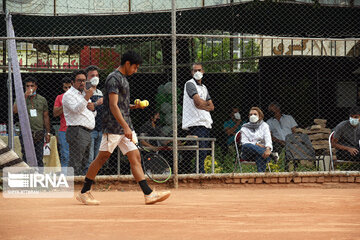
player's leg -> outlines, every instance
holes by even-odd
[[[135,179],[138,183],[144,194],[146,204],[152,204],[166,200],[170,195],[170,191],[165,191],[161,192],[153,191],[149,186],[145,178],[141,163],[141,158],[140,153],[138,149],[134,143],[124,136],[123,140],[119,144],[119,148],[121,149],[122,153],[128,157],[130,164],[132,173]]]
[[[103,134],[102,140],[99,153],[94,160],[90,165],[86,175],[85,181],[83,187],[81,191],[76,198],[81,202],[85,204],[98,205],[100,202],[94,199],[90,192],[92,184],[93,184],[96,176],[98,172],[108,159],[118,144],[121,135],[107,134]]]

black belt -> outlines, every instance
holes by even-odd
[[[80,128],[88,132],[92,132],[92,130],[87,128],[83,126],[69,126],[67,127],[72,127],[76,128],[74,127]]]

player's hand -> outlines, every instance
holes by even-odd
[[[141,102],[140,99],[136,99],[134,102],[134,107],[135,109],[140,108],[141,108],[141,104],[140,106]]]
[[[358,154],[359,153],[358,149],[354,148],[349,148],[348,151],[352,156],[354,156]]]
[[[131,140],[132,140],[132,132],[130,128],[128,127],[124,129],[124,133],[125,137],[126,137]]]

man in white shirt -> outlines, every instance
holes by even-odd
[[[206,87],[202,82],[203,74],[204,72],[202,64],[198,63],[194,63],[192,66],[192,72],[193,78],[186,82],[184,90],[183,103],[182,129],[186,130],[190,130],[190,135],[194,135],[200,138],[209,138],[211,126],[213,122],[211,117],[210,112],[214,110],[214,106],[208,91]],[[205,173],[204,166],[204,161],[208,152],[205,150],[199,152],[199,173]],[[209,142],[207,141],[199,141],[199,148],[209,148]]]
[[[277,152],[281,152],[285,145],[285,140],[286,136],[290,134],[295,133],[295,130],[298,125],[294,119],[291,115],[286,115],[281,113],[281,110],[279,104],[275,103],[271,103],[268,108],[269,112],[273,117],[267,120],[267,124],[269,125],[271,133],[275,151]]]
[[[86,74],[84,70],[78,70],[73,73],[72,82],[72,87],[63,95],[63,111],[67,125],[66,135],[66,139],[69,145],[69,167],[74,167],[74,175],[82,175],[86,173],[86,166],[88,162],[91,142],[91,132],[95,125],[95,120],[96,112],[93,105],[89,100],[95,91],[95,87],[85,88]]]

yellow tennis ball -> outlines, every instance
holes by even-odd
[[[140,99],[135,99],[134,103],[136,104],[134,105],[137,105],[141,103]]]
[[[150,103],[146,100],[144,100],[140,102],[140,107],[144,108],[148,106],[149,104]]]

